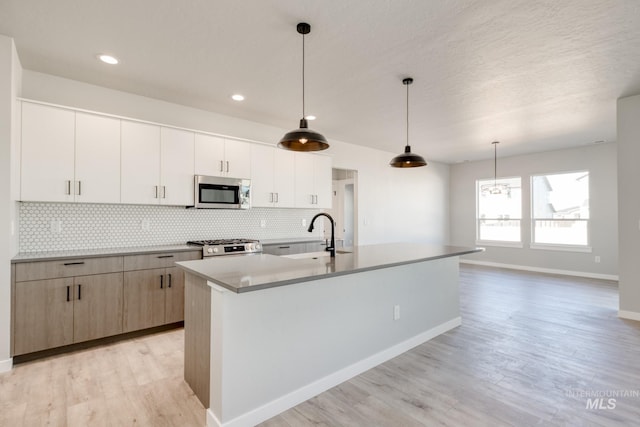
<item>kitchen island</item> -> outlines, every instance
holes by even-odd
[[[327,253],[300,254],[284,257],[263,254],[217,258],[177,263],[186,271],[185,305],[185,379],[207,408],[207,426],[252,426],[459,325],[458,257],[483,249],[399,243],[348,248],[331,258]]]

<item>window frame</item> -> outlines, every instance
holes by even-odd
[[[575,252],[583,252],[588,253],[592,252],[591,241],[591,171],[588,169],[573,170],[553,172],[530,174],[530,242],[529,246],[531,249],[548,250]],[[534,178],[555,175],[576,174],[581,173],[588,174],[589,178],[588,191],[589,199],[589,218],[537,218],[534,213],[535,205],[534,192]],[[586,222],[586,245],[577,244],[547,243],[538,243],[535,241],[536,221],[582,221]]]
[[[475,193],[476,191],[475,203],[476,207],[475,212],[475,227],[476,231],[475,242],[477,245],[501,247],[516,248],[523,248],[523,232],[522,197],[522,185],[523,177],[517,175],[515,176],[506,176],[497,178],[498,181],[503,180],[516,179],[520,179],[520,202],[521,206],[520,213],[521,213],[520,218],[515,219],[513,218],[506,219],[498,218],[480,218],[480,198],[481,194],[480,187],[480,182],[487,181],[494,181],[494,177],[475,180]],[[519,241],[495,240],[480,239],[480,222],[485,220],[500,221],[519,221]]]

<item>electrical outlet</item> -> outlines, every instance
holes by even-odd
[[[261,221],[260,219],[260,227],[262,228],[266,228],[266,220],[262,219]]]
[[[594,258],[595,263],[600,263],[601,261],[601,257],[599,256],[595,256],[595,260]]]
[[[400,305],[394,305],[393,316],[393,320],[399,320],[400,318]]]
[[[141,230],[144,231],[149,231],[150,229],[150,223],[149,219],[143,219],[141,222]]]

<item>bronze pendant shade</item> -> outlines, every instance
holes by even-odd
[[[309,23],[299,23],[297,26],[297,32],[303,35],[303,50],[302,73],[302,117],[299,128],[291,131],[285,134],[278,143],[278,147],[288,150],[295,151],[321,151],[330,147],[325,137],[321,134],[308,128],[305,112],[305,100],[304,67],[305,63],[304,52],[304,35],[309,34],[311,29]]]
[[[425,166],[428,164],[423,157],[417,154],[411,152],[411,148],[409,144],[409,95],[408,86],[413,83],[413,78],[405,78],[402,82],[407,88],[407,108],[406,129],[407,131],[406,136],[407,140],[404,152],[393,158],[390,162],[390,166],[398,168],[408,168]]]

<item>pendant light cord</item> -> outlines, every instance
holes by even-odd
[[[303,119],[307,118],[306,117],[305,110],[305,34],[302,34],[302,88],[302,99]]]
[[[406,136],[406,146],[409,146],[409,84],[406,84],[406,113],[407,111],[406,118],[406,131],[407,129]]]

